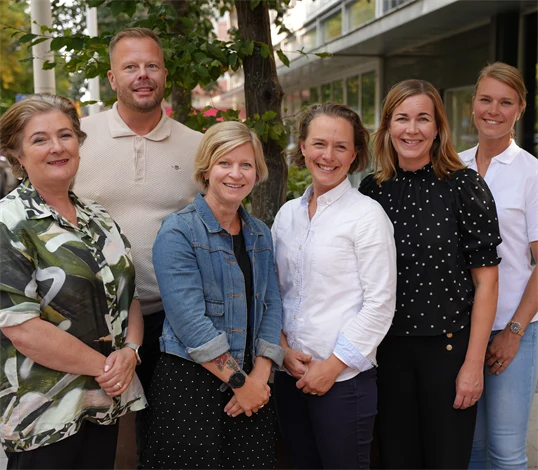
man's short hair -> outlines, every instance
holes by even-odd
[[[109,45],[109,56],[111,61],[113,52],[118,42],[125,38],[133,38],[140,39],[149,38],[155,41],[155,42],[162,51],[162,45],[159,38],[151,29],[145,28],[128,28],[121,31],[113,37]]]

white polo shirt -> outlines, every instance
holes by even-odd
[[[499,268],[499,294],[497,310],[493,330],[502,330],[512,318],[520,302],[532,271],[529,243],[538,240],[538,160],[512,141],[509,147],[503,152],[492,159],[484,178],[495,198],[502,242],[497,248],[498,254],[502,259]],[[478,145],[459,154],[464,164],[477,171],[476,156]],[[538,312],[532,320],[538,322]]]
[[[354,189],[347,178],[342,183],[317,199],[317,210],[310,221],[307,205],[314,192],[311,185],[302,197],[286,203],[277,214],[272,228],[278,279],[284,309],[283,329],[290,347],[312,355],[314,360],[325,360],[333,353],[348,366],[336,381],[347,380],[376,365],[377,347],[388,331],[394,315],[396,290],[396,259],[392,225],[383,209],[377,202]]]

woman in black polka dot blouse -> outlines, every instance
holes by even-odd
[[[494,200],[487,186],[479,175],[462,164],[450,140],[450,131],[440,96],[430,83],[419,80],[407,80],[394,86],[385,99],[382,121],[374,139],[375,172],[362,182],[360,190],[380,203],[393,223],[397,252],[398,281],[395,317],[389,333],[378,349],[378,379],[379,399],[378,429],[382,468],[468,468],[476,416],[476,403],[482,394],[484,357],[497,303],[498,258],[495,247],[501,243]]]

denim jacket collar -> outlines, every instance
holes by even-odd
[[[225,229],[220,224],[214,215],[211,209],[205,200],[203,195],[200,193],[194,198],[193,205],[200,218],[210,233],[217,233]],[[254,232],[259,236],[263,235],[263,232],[251,215],[241,206],[239,208],[239,213],[244,225],[248,226],[250,230]]]

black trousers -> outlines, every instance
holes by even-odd
[[[453,408],[456,378],[465,358],[469,339],[470,327],[449,336],[445,335],[430,337],[386,337],[378,349],[378,412],[377,423],[380,455],[382,468],[393,469],[467,469],[470,458],[476,415],[476,405],[461,411]]]
[[[110,425],[99,425],[84,420],[79,431],[74,435],[52,444],[32,450],[20,452],[6,452],[8,459],[7,470],[20,469],[114,469],[118,429],[118,424]]]
[[[165,317],[165,312],[163,310],[158,312],[144,316],[144,337],[142,346],[139,351],[140,356],[142,363],[136,367],[136,372],[142,384],[146,396],[148,397],[151,381],[161,353],[159,340],[162,333],[163,325]],[[142,439],[143,428],[145,416],[147,409],[139,411],[136,415],[135,427],[137,454],[137,467],[139,465],[141,450],[143,444]]]
[[[376,386],[376,369],[371,369],[348,380],[335,383],[328,393],[322,396],[315,396],[304,393],[296,387],[296,379],[283,372],[275,372],[274,384],[276,409],[282,436],[294,468],[301,469],[369,469],[370,444],[373,436],[373,429],[376,412],[377,391]]]

